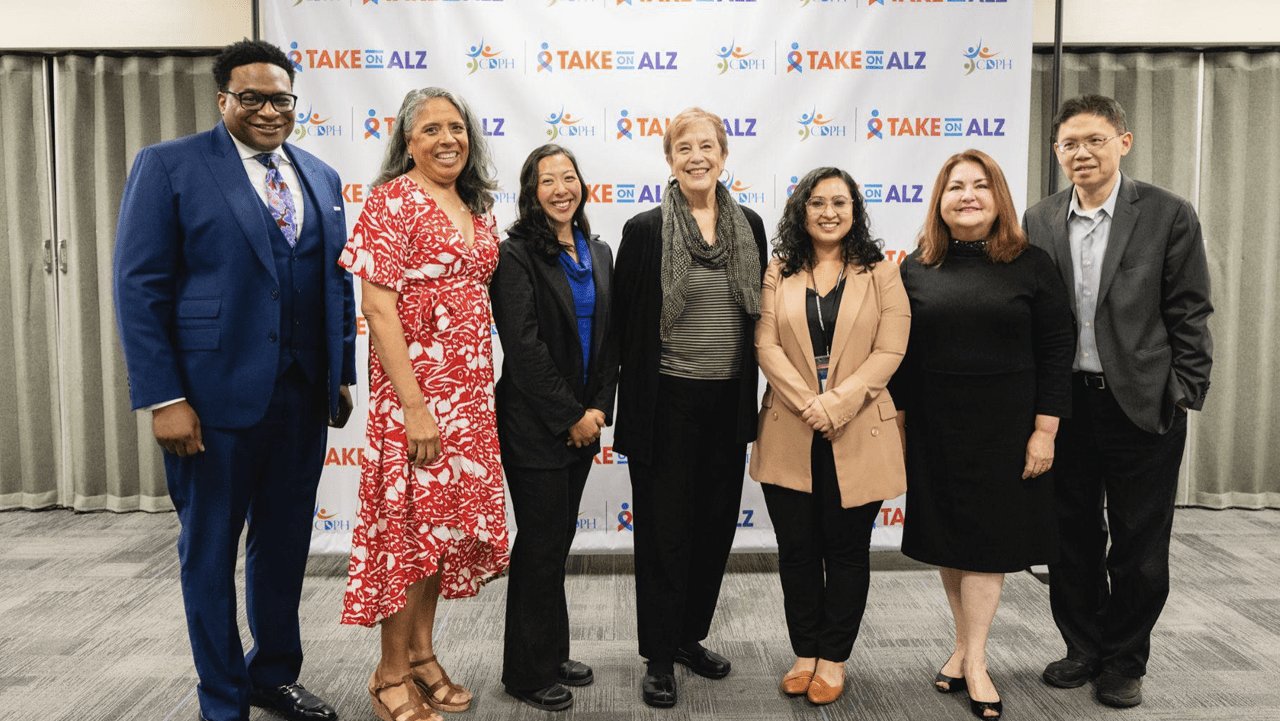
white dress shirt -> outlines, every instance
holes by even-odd
[[[1124,178],[1121,174],[1103,205],[1090,211],[1080,209],[1077,191],[1072,192],[1067,221],[1074,276],[1074,297],[1079,325],[1079,335],[1076,355],[1073,364],[1073,370],[1095,373],[1103,373],[1096,342],[1095,322],[1102,264],[1108,243],[1119,189]]]

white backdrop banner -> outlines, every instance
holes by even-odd
[[[503,229],[514,220],[518,169],[531,149],[551,141],[573,149],[580,162],[592,226],[615,250],[625,220],[658,204],[668,172],[660,141],[670,117],[695,104],[722,116],[730,140],[724,182],[738,201],[755,209],[772,229],[798,179],[814,167],[832,164],[851,172],[867,202],[874,235],[883,239],[890,260],[899,263],[915,244],[935,175],[946,157],[969,147],[985,150],[1002,165],[1017,203],[1026,196],[1032,15],[1032,0],[266,0],[264,36],[287,52],[297,71],[294,90],[300,97],[293,142],[324,159],[343,176],[348,226],[354,225],[381,159],[394,117],[407,90],[436,84],[462,95],[480,117],[498,168],[497,219]],[[356,412],[347,428],[332,433],[315,515],[312,551],[346,553],[356,512],[368,388],[362,370]],[[613,452],[608,428],[580,507],[576,552],[625,552],[631,549],[630,489],[625,458]],[[777,547],[759,487],[746,477],[735,549],[767,550]],[[905,515],[901,498],[885,503],[872,537],[876,548],[898,547]],[[361,317],[357,363],[366,368],[369,336]]]

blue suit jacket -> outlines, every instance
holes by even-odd
[[[132,407],[136,409],[185,396],[205,426],[246,429],[264,418],[279,367],[280,294],[289,290],[279,287],[260,196],[250,184],[235,146],[222,122],[211,130],[145,148],[136,156],[123,196],[114,253],[114,303],[128,371]],[[336,415],[339,386],[355,383],[355,309],[351,275],[336,264],[347,237],[340,179],[334,170],[310,154],[286,143],[283,147],[318,213],[304,217],[305,224],[320,223],[325,247],[324,310],[330,417]]]

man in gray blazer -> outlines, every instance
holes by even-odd
[[[1188,202],[1164,189],[1121,175],[1118,163],[1133,145],[1122,107],[1112,98],[1088,94],[1065,102],[1053,122],[1056,156],[1073,185],[1028,209],[1023,224],[1031,242],[1050,251],[1068,288],[1073,289],[1078,338],[1074,364],[1072,418],[1063,420],[1057,440],[1056,497],[1061,549],[1059,562],[1050,565],[1051,612],[1067,646],[1067,656],[1046,666],[1042,679],[1056,687],[1075,688],[1096,677],[1097,700],[1113,707],[1138,706],[1150,648],[1150,635],[1169,593],[1168,558],[1176,489],[1186,436],[1187,410],[1201,410],[1209,384],[1212,344],[1207,324],[1212,311],[1206,257],[1198,217]]]

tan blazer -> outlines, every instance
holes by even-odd
[[[906,490],[903,448],[896,422],[897,410],[885,386],[901,361],[909,337],[910,307],[896,264],[888,260],[877,263],[869,273],[849,266],[833,339],[826,392],[819,395],[817,373],[805,308],[808,274],[800,273],[783,278],[780,261],[774,259],[765,275],[761,297],[761,313],[754,338],[759,364],[768,382],[759,417],[759,436],[753,445],[749,473],[754,480],[811,493],[810,453],[813,431],[802,419],[798,410],[816,395],[840,434],[832,442],[842,504],[846,508],[897,497]]]

